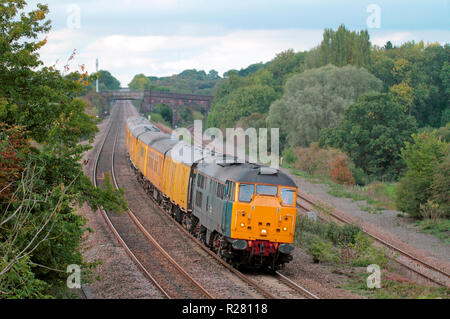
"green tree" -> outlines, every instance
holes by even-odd
[[[214,100],[210,114],[207,120],[207,124],[209,127],[230,128],[235,126],[237,121],[243,117],[246,117],[254,113],[267,113],[271,103],[275,100],[276,94],[273,88],[263,85],[252,85],[238,88],[222,98]]]
[[[103,86],[104,89],[100,89],[100,91],[103,90],[119,90],[120,88],[120,83],[110,72],[105,70],[101,70],[100,72],[99,70],[99,77],[98,79],[99,83],[99,87]]]
[[[325,29],[322,42],[319,48],[321,66],[329,64],[333,64],[337,66],[343,66],[350,64],[360,67],[369,67],[371,64],[371,44],[369,40],[370,38],[367,30],[359,31],[361,32],[350,31],[342,24],[336,31],[329,29]]]
[[[434,170],[434,174],[433,181],[431,187],[432,195],[432,199],[438,204],[441,211],[445,217],[450,218],[450,178],[448,178],[450,175],[450,153],[447,148],[447,154],[443,161],[439,164],[435,166]]]
[[[399,180],[396,193],[396,204],[398,209],[408,213],[414,217],[420,217],[420,205],[426,204],[428,200],[433,199],[434,195],[444,195],[449,190],[443,191],[447,182],[443,182],[441,177],[433,184],[436,175],[442,174],[448,170],[448,162],[444,163],[445,167],[441,167],[445,171],[438,171],[441,164],[448,155],[448,144],[442,141],[436,136],[435,132],[422,132],[424,133],[413,134],[413,142],[407,142],[401,154],[406,164],[407,168],[404,176]],[[444,200],[448,205],[448,198]],[[443,175],[443,179],[449,177]],[[434,185],[435,193],[432,190]]]
[[[443,46],[437,43],[431,43],[426,45],[422,42],[417,43],[413,42],[406,42],[403,45],[386,50],[377,48],[372,51],[372,64],[370,68],[371,72],[385,82],[385,92],[391,91],[399,103],[403,105],[407,112],[415,117],[420,127],[431,126],[435,128],[446,124],[441,121],[445,111],[449,106],[449,96],[446,92],[448,85],[446,80],[450,70],[446,67],[446,63],[450,58],[450,46],[447,44]]]
[[[371,176],[388,180],[392,180],[398,177],[404,165],[401,155],[401,150],[407,142],[411,140],[410,136],[417,128],[414,118],[405,114],[400,105],[393,101],[390,95],[380,93],[362,95],[357,102],[347,109],[343,120],[338,127],[324,130],[320,136],[320,146],[330,146],[341,149],[348,154],[356,166],[363,169],[365,173]]]
[[[128,85],[129,89],[133,91],[137,91],[150,90],[152,87],[150,80],[150,79],[143,74],[139,74],[135,75],[131,82]]]
[[[168,106],[164,104],[159,104],[155,106],[152,111],[155,113],[159,113],[167,123],[171,123],[172,121],[173,113],[172,109]]]
[[[319,139],[319,135],[322,129],[338,125],[344,114],[345,109],[357,99],[362,93],[380,91],[382,82],[363,69],[358,69],[353,66],[346,66],[341,68],[331,65],[316,69],[308,70],[303,73],[295,75],[287,81],[283,97],[272,104],[270,108],[268,119],[270,126],[280,128],[280,135],[282,142],[286,141],[289,147],[306,146]]]
[[[88,177],[83,174],[81,161],[82,155],[91,146],[78,144],[82,138],[92,138],[97,130],[95,119],[85,113],[85,103],[77,97],[86,91],[86,74],[73,73],[63,76],[53,68],[44,67],[39,57],[39,49],[46,44],[46,40],[38,40],[42,34],[50,30],[50,22],[45,20],[49,7],[39,4],[33,11],[28,11],[27,2],[20,0],[0,2],[0,92],[0,113],[1,145],[14,145],[14,135],[8,134],[9,128],[20,128],[22,136],[27,142],[28,151],[21,161],[16,178],[7,182],[12,195],[0,201],[0,295],[10,297],[43,297],[51,285],[65,278],[65,274],[48,270],[50,268],[64,270],[68,264],[83,264],[79,247],[84,229],[85,218],[76,213],[75,208],[86,202],[95,210],[101,205],[108,209],[119,211],[127,207],[120,192],[95,188]]]

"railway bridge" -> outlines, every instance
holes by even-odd
[[[104,91],[100,93],[102,96],[110,101],[119,100],[142,100],[142,112],[151,112],[154,106],[160,104],[164,104],[171,107],[173,115],[172,118],[172,124],[174,128],[178,122],[178,108],[185,106],[199,106],[208,113],[214,96],[173,93],[149,90],[141,91],[131,91],[128,89],[120,89],[122,90],[108,91]]]

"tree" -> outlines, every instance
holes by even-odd
[[[417,127],[414,119],[403,112],[401,107],[387,94],[378,93],[361,95],[357,103],[351,105],[345,112],[343,121],[335,128],[330,128],[323,131],[320,138],[320,145],[338,148],[347,153],[356,166],[363,169],[365,173],[371,176],[383,179],[392,180],[398,177],[404,166],[400,152],[406,142],[411,141],[410,135],[415,132]]]
[[[412,41],[399,46],[387,50],[379,49],[372,50],[372,63],[370,71],[384,82],[386,92],[392,92],[397,99],[399,103],[403,104],[408,113],[415,117],[420,127],[430,126],[436,127],[446,124],[442,122],[442,117],[449,106],[449,96],[446,92],[446,78],[449,72],[445,64],[450,58],[450,46],[447,44],[443,46],[437,43],[431,43],[426,45],[422,42],[416,43]]]
[[[443,161],[439,164],[434,167],[434,172],[433,181],[431,185],[432,200],[436,202],[439,206],[440,211],[444,214],[446,218],[450,218],[450,177],[450,153],[447,148],[447,154]],[[447,146],[449,145],[447,142]]]
[[[252,85],[238,88],[227,95],[220,99],[214,99],[210,114],[208,117],[207,124],[209,127],[230,128],[235,126],[237,121],[243,117],[247,117],[253,113],[267,113],[271,103],[275,100],[276,94],[273,88],[263,85]]]
[[[278,85],[283,85],[284,78],[290,73],[291,73],[298,63],[296,55],[292,49],[287,50],[276,55],[274,59],[268,63],[267,69],[272,73],[273,77]]]
[[[369,67],[371,63],[371,44],[369,40],[369,35],[367,30],[359,31],[361,32],[350,31],[342,24],[336,31],[329,29],[325,29],[322,42],[319,48],[321,66],[329,64],[333,64],[341,67],[350,64],[360,67]]]
[[[173,112],[171,108],[168,106],[164,104],[158,104],[153,108],[153,112],[155,113],[159,113],[167,123],[172,123]]]
[[[390,87],[394,84],[394,76],[392,70],[394,67],[394,61],[390,58],[384,55],[384,52],[382,51],[373,50],[372,55],[372,60],[373,62],[370,68],[371,73],[375,75],[378,78],[383,81],[384,87],[384,92],[388,92]]]
[[[444,171],[437,170],[448,154],[448,144],[442,141],[436,136],[435,132],[425,132],[412,135],[413,141],[407,142],[405,148],[402,150],[401,155],[406,164],[407,169],[404,175],[398,182],[396,194],[396,204],[398,209],[407,213],[414,217],[420,217],[420,204],[424,205],[428,200],[433,199],[433,185],[436,192],[435,194],[440,194],[441,190],[445,194],[444,190],[446,182],[442,182],[441,177],[432,185],[435,178],[435,174],[442,175],[448,168],[448,162],[445,164]]]
[[[152,86],[151,85],[150,79],[143,74],[139,74],[135,75],[131,82],[128,85],[129,89],[133,91],[137,91],[150,90]]]
[[[112,76],[110,72],[105,70],[101,70],[100,72],[99,70],[99,76],[98,80],[99,82],[99,86],[104,85],[104,89],[107,90],[119,90],[120,88],[120,82],[113,76]]]
[[[283,97],[272,104],[270,108],[268,119],[270,126],[280,128],[280,137],[287,142],[288,146],[307,146],[312,142],[317,141],[322,129],[338,125],[344,114],[345,109],[357,99],[362,93],[380,91],[382,83],[364,69],[358,69],[352,66],[346,66],[341,68],[331,65],[316,69],[308,70],[303,73],[295,75],[287,81]]]
[[[208,79],[212,80],[216,80],[220,78],[218,72],[215,70],[210,70],[207,76],[208,78]]]
[[[402,83],[391,86],[390,91],[390,92],[394,99],[398,104],[402,106],[403,111],[405,112],[409,111],[410,115],[411,113],[411,109],[413,105],[414,101],[414,90],[409,86],[407,82],[400,82]]]
[[[0,122],[1,136],[2,162],[10,172],[5,179],[13,193],[0,201],[0,294],[9,297],[41,297],[52,283],[59,282],[65,275],[48,269],[65,269],[68,264],[83,264],[79,247],[84,229],[85,219],[74,210],[86,202],[95,210],[100,206],[117,211],[127,207],[120,192],[95,188],[88,177],[83,174],[81,161],[82,155],[91,146],[78,144],[82,138],[92,138],[97,131],[96,120],[85,113],[86,104],[76,96],[84,93],[90,79],[86,73],[70,73],[65,76],[53,68],[44,67],[39,57],[39,49],[46,44],[46,39],[37,41],[41,34],[50,30],[50,22],[45,20],[48,13],[47,6],[38,4],[36,9],[26,13],[27,3],[21,0],[0,2],[0,93]],[[23,155],[13,168],[7,163],[19,153]],[[23,143],[17,143],[18,138],[25,141],[26,153],[21,151],[24,147]],[[19,126],[21,134],[16,134]]]

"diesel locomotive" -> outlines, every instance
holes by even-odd
[[[162,132],[148,120],[142,117],[132,117],[126,121],[126,144],[130,162],[146,191],[167,212],[192,234],[229,263],[236,267],[264,268],[276,270],[292,259],[293,246],[296,218],[296,211],[297,186],[291,178],[277,169],[246,162],[242,163],[230,157],[182,142]]]

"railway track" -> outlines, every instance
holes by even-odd
[[[380,245],[384,246],[394,253],[406,259],[405,261],[401,261],[396,258],[391,258],[396,262],[403,267],[424,279],[437,285],[449,287],[450,285],[450,275],[447,271],[440,269],[417,257],[416,257],[400,248],[365,229],[362,229],[363,232],[374,240]],[[308,211],[317,211],[317,207],[321,206],[314,201],[304,196],[298,195],[298,199],[297,206],[302,209]],[[333,208],[327,216],[341,224],[352,224],[352,222],[338,214],[337,214]],[[328,220],[319,213],[318,218],[322,220]]]
[[[143,234],[145,239],[136,235],[136,230],[130,230],[113,222],[118,217],[112,217],[110,213],[101,208],[100,210],[112,232],[127,253],[146,277],[161,293],[163,298],[215,298],[200,285],[179,265],[174,260],[151,236],[137,221],[132,211],[127,212],[129,217]],[[112,127],[120,121],[114,121],[111,115],[110,123],[104,139],[96,156],[93,171],[93,182],[96,187],[99,179],[98,176],[107,173],[108,169],[99,170],[100,158],[104,155],[105,145],[110,144]],[[113,166],[115,145],[120,128],[116,128],[116,132],[113,145],[107,145],[112,147],[110,169],[115,181],[115,176]],[[152,256],[149,258],[150,251],[152,251]],[[154,271],[156,266],[159,271]],[[165,277],[172,274],[171,278]],[[116,111],[120,114],[121,110]],[[173,276],[174,272],[178,275]],[[159,256],[155,255],[159,252]]]

